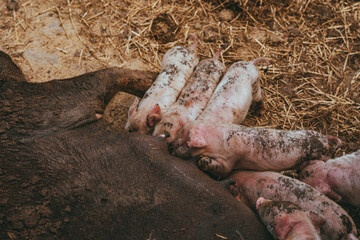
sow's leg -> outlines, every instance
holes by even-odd
[[[101,120],[95,123],[47,137],[7,149],[4,157],[0,151],[1,167],[5,172],[0,197],[0,213],[2,214],[0,224],[0,238],[3,239],[9,234],[21,239],[29,238],[52,239],[71,239],[75,237],[79,239],[150,239],[189,239],[219,239],[221,235],[227,239],[271,239],[266,230],[254,213],[246,206],[235,200],[233,196],[217,182],[200,171],[193,162],[179,159],[170,155],[165,142],[159,138],[136,134],[118,133],[112,130]]]
[[[36,137],[51,134],[60,130],[72,128],[98,120],[102,115],[107,104],[118,91],[122,91],[140,96],[150,87],[156,76],[156,73],[116,68],[110,68],[89,73],[84,74],[70,79],[56,80],[44,83],[30,83],[25,81],[21,71],[11,60],[6,54],[0,52],[0,63],[3,64],[0,76],[0,133],[7,132],[5,138],[25,140],[32,137]]]

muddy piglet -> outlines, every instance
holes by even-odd
[[[239,124],[244,121],[252,102],[259,104],[258,113],[259,115],[263,115],[265,111],[265,106],[263,102],[262,91],[260,85],[259,74],[255,65],[259,62],[264,61],[269,67],[269,61],[264,58],[258,58],[250,62],[240,61],[233,64],[227,71],[217,87],[207,106],[198,118],[200,120],[217,124],[219,123],[223,124],[230,123]]]
[[[312,161],[304,168],[302,170],[300,174],[300,180],[310,185],[330,198],[336,201],[341,201],[360,208],[360,150],[356,151],[357,152],[323,162],[321,161]]]
[[[305,211],[298,205],[287,201],[278,201],[270,200],[260,197],[256,203],[256,209],[259,216],[269,231],[274,237],[275,239],[284,240],[321,240],[319,235],[320,227],[325,223],[325,219],[323,215]]]
[[[209,124],[202,122],[196,122],[188,131],[187,141],[182,144],[175,145],[174,152],[178,156],[182,157],[190,155],[197,160],[198,165],[203,171],[208,172],[216,176],[226,176],[233,169],[264,170],[270,170],[279,171],[293,168],[305,161],[317,159],[325,160],[329,159],[336,149],[341,144],[341,140],[332,136],[325,136],[317,132],[309,130],[290,131],[262,128],[254,128],[238,125],[219,125]]]
[[[163,136],[168,143],[173,141],[179,130],[183,128],[185,124],[194,121],[205,108],[225,69],[222,63],[218,59],[221,50],[221,48],[213,58],[202,60],[196,68],[181,93],[179,98],[176,103],[169,108],[163,115],[160,121],[156,126],[153,133],[154,136]]]
[[[193,35],[195,38],[195,43],[190,48],[186,48],[179,46],[177,46],[169,50],[164,56],[161,67],[161,71],[153,84],[144,95],[141,101],[137,97],[130,107],[128,113],[128,120],[124,128],[130,132],[138,132],[142,134],[150,134],[156,124],[161,118],[161,111],[165,110],[175,102],[195,67],[199,61],[197,56],[194,51],[197,45],[197,38]]]
[[[345,210],[333,201],[310,186],[296,179],[284,176],[280,173],[272,172],[239,171],[235,171],[227,178],[236,180],[236,185],[231,186],[231,191],[235,197],[243,203],[254,209],[255,209],[257,201],[259,197],[276,201],[285,201],[297,204],[302,211],[311,212],[311,215],[321,218],[321,214],[326,219],[325,223],[320,228],[320,235],[321,239],[337,240],[342,239],[353,239],[357,234],[356,227],[352,219]],[[295,214],[295,216],[299,216],[299,214]]]

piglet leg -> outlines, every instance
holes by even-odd
[[[229,166],[226,161],[221,161],[221,159],[208,156],[202,156],[197,160],[197,164],[198,166],[202,171],[211,173],[216,176],[221,176],[221,177],[225,176],[231,171],[233,166]]]
[[[202,171],[216,173],[221,169],[221,165],[213,158],[206,156],[202,157],[197,161],[197,164]]]

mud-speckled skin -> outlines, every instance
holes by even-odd
[[[239,124],[244,121],[252,102],[258,102],[262,101],[262,92],[259,79],[259,74],[253,62],[247,62],[242,61],[232,64],[217,87],[207,106],[198,118],[200,120],[216,124],[220,123],[224,124],[229,123]]]
[[[327,197],[310,186],[298,180],[288,177],[287,177],[275,172],[234,171],[228,178],[236,180],[236,184],[231,190],[234,196],[238,198],[242,202],[255,209],[256,202],[259,197],[263,197],[267,199],[279,201],[288,201],[296,204],[301,207],[304,211],[311,211],[316,214],[322,214],[326,220],[325,224],[320,227],[320,235],[321,239],[337,240],[345,237],[349,234],[357,235],[356,227],[352,219],[344,209]]]
[[[265,199],[261,196],[256,203],[256,209],[259,216],[269,231],[274,237],[275,239],[284,240],[321,240],[319,235],[320,227],[324,224],[326,220],[322,214],[316,213],[309,211],[304,211],[301,207],[296,204],[286,201],[277,201]]]
[[[330,158],[338,146],[341,141],[337,137],[325,136],[311,130],[288,131],[262,128],[254,128],[232,124],[215,125],[196,121],[198,122],[189,129],[186,143],[175,145],[174,152],[176,156],[185,157],[190,153],[191,157],[197,159],[199,167],[204,171],[209,172],[216,176],[226,176],[233,169],[264,170],[274,170],[276,171],[290,169],[301,164],[304,161],[317,159],[326,160]]]
[[[169,108],[167,112],[163,114],[160,122],[156,126],[153,133],[154,136],[158,136],[166,132],[170,134],[166,139],[167,143],[173,141],[178,131],[187,123],[194,121],[203,110],[204,110],[220,79],[225,70],[225,68],[221,62],[216,59],[213,58],[207,59],[201,61],[196,68],[181,93],[179,98],[176,103]]]
[[[330,198],[336,201],[342,201],[357,207],[360,207],[360,150],[356,151],[357,152],[323,162],[321,161],[312,161],[300,172],[300,180],[310,185]]]
[[[180,46],[176,46],[168,51],[164,56],[162,63],[162,70],[151,87],[147,91],[139,104],[139,99],[135,99],[134,104],[129,108],[128,120],[126,124],[125,129],[130,132],[137,132],[143,134],[149,134],[156,125],[150,124],[147,121],[150,114],[157,103],[162,111],[166,111],[167,108],[174,104],[194,69],[199,61],[198,57],[192,48],[185,48]]]

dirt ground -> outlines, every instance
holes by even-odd
[[[240,60],[250,60],[260,56],[268,58],[272,64],[268,72],[262,74],[261,80],[265,95],[265,102],[268,110],[264,117],[259,119],[250,112],[244,124],[250,126],[263,126],[281,129],[312,129],[322,133],[338,136],[344,143],[335,156],[339,156],[360,149],[360,3],[356,1],[324,0],[286,0],[281,2],[273,0],[264,1],[260,0],[163,0],[115,1],[55,0],[51,1],[35,0],[0,1],[0,50],[7,52],[22,69],[31,82],[40,82],[71,77],[87,72],[113,66],[120,66],[136,69],[159,71],[162,57],[167,50],[176,45],[191,45],[190,41],[186,40],[189,33],[194,33],[201,39],[197,51],[201,58],[212,57],[219,47],[223,47],[221,59],[228,68],[233,62]],[[128,106],[133,102],[133,97],[127,94],[119,93],[109,106],[104,117],[120,129],[124,127]],[[360,228],[360,209],[346,207],[353,217]]]

